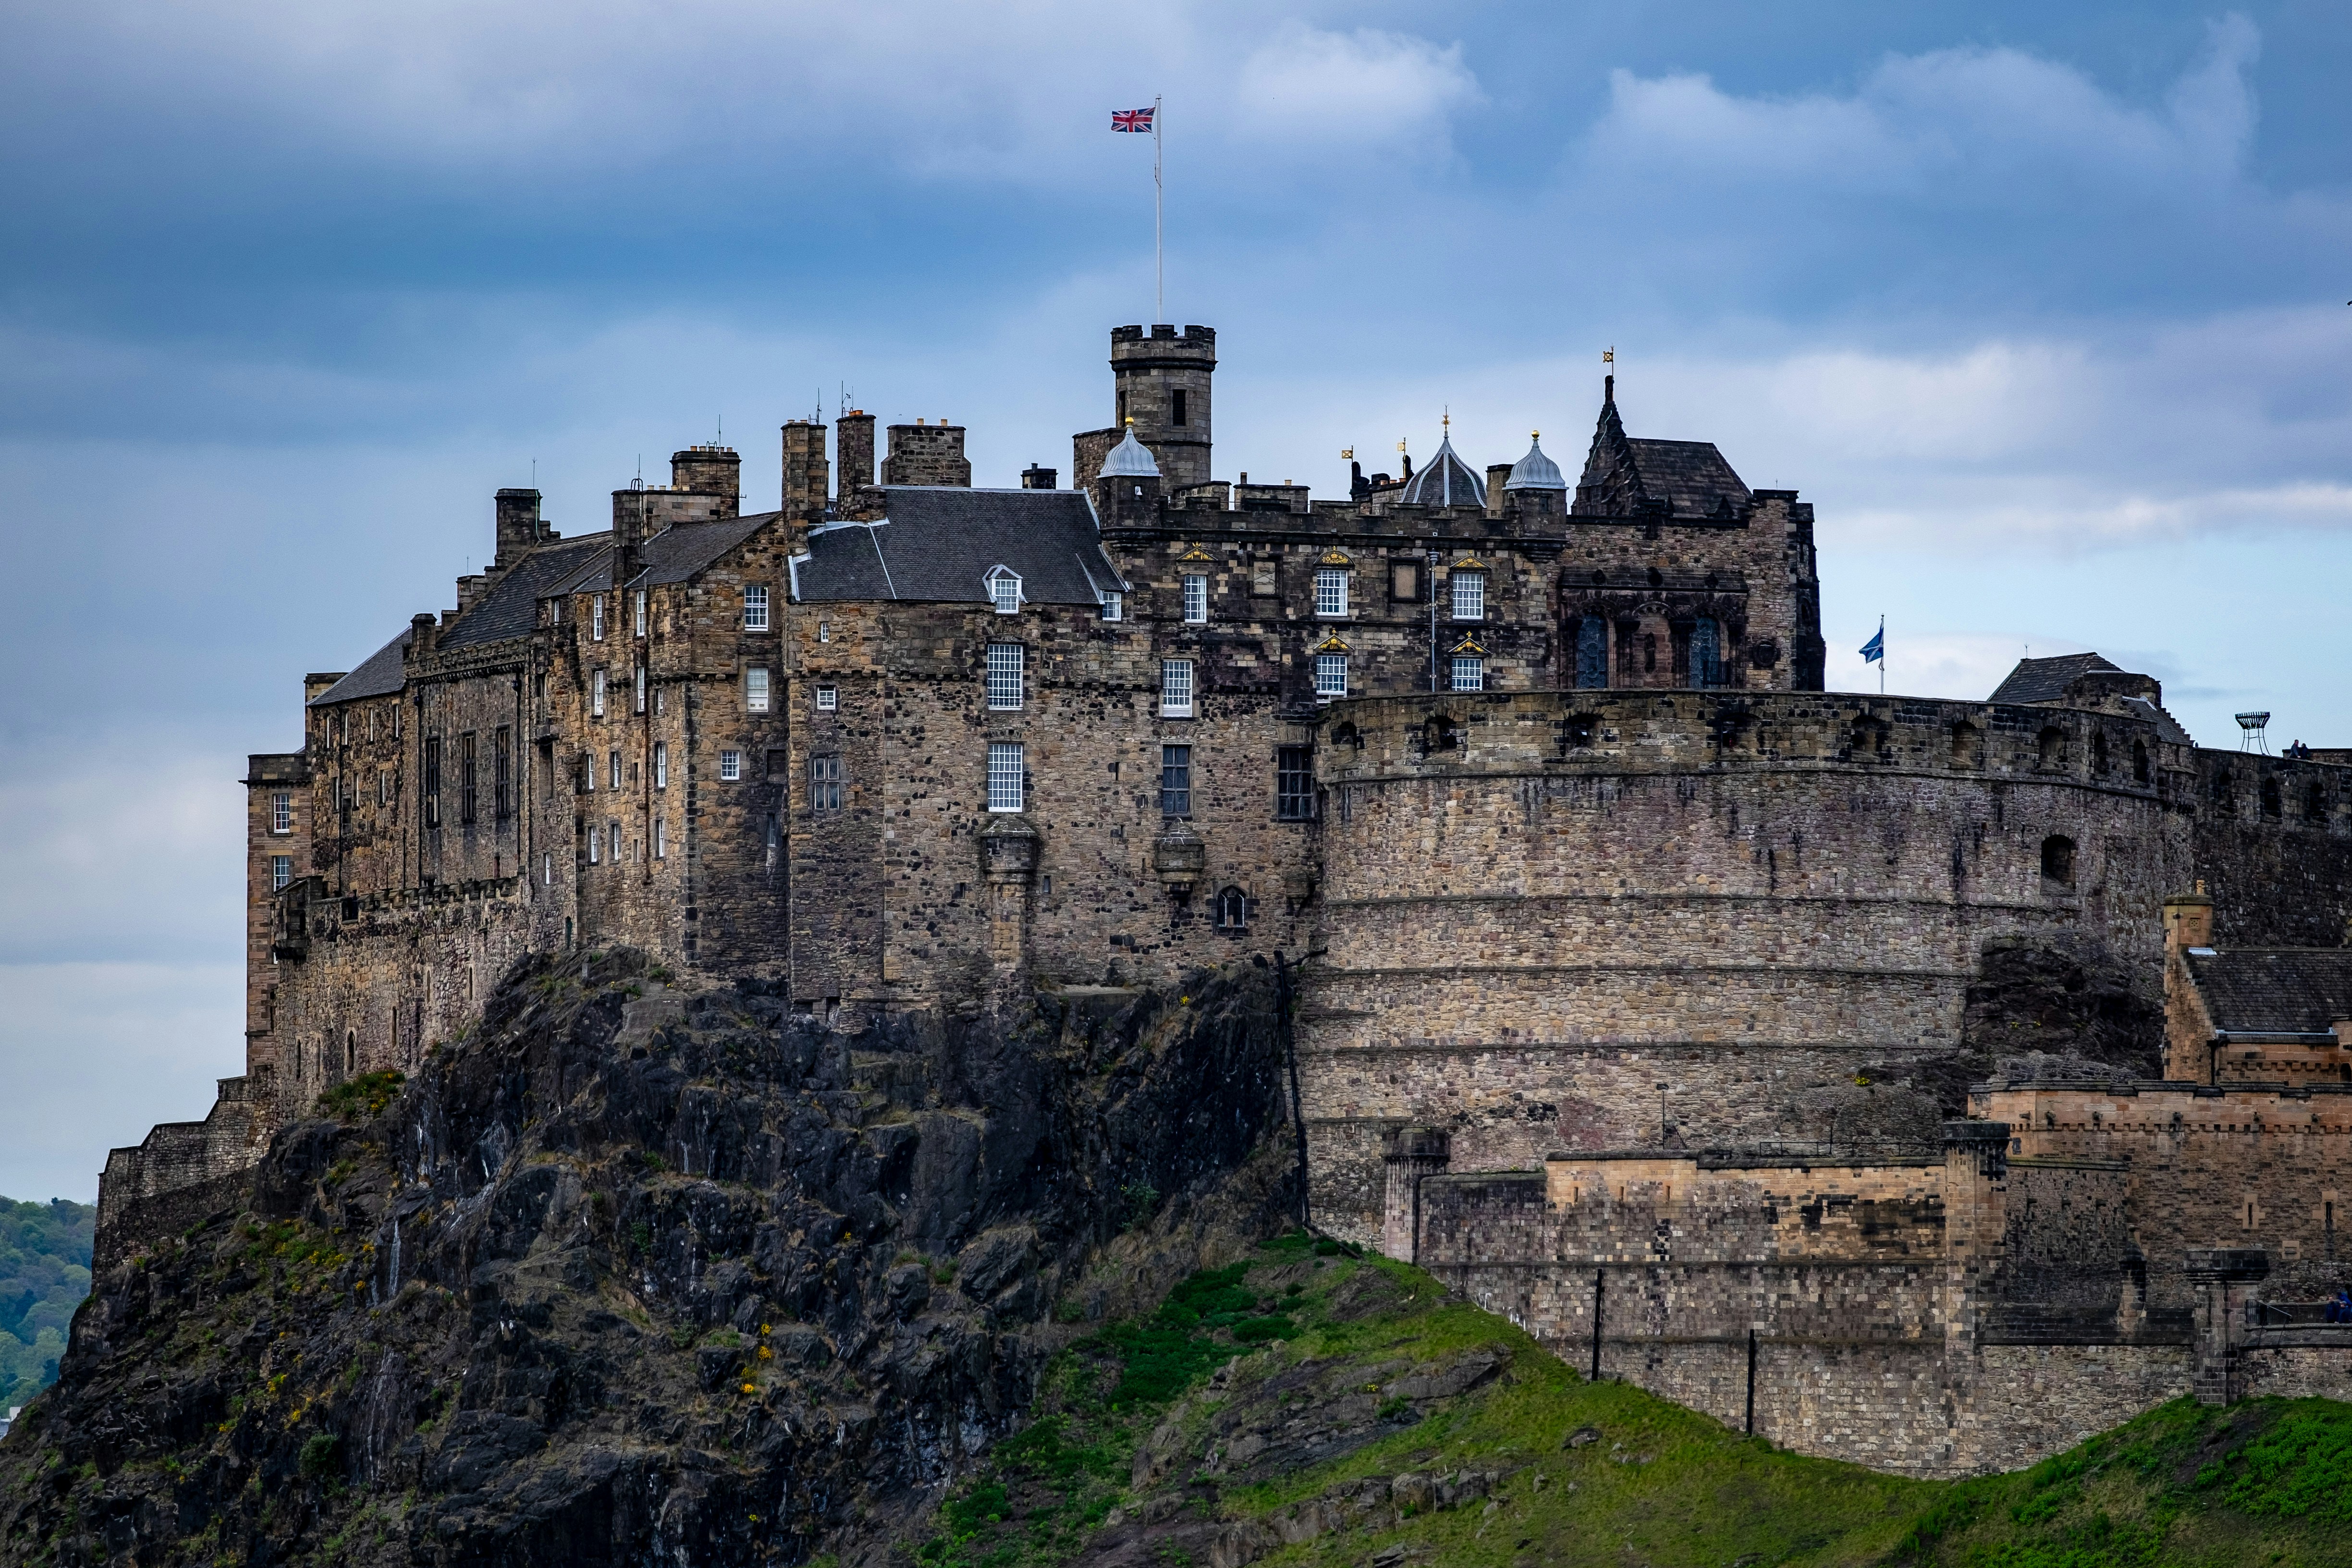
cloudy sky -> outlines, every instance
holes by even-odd
[[[1009,485],[1030,460],[1068,467],[1068,433],[1108,419],[1106,329],[1151,313],[1150,143],[1108,132],[1109,110],[1167,100],[1169,318],[1220,329],[1219,468],[1341,488],[1340,449],[1433,448],[1442,408],[1474,463],[1517,457],[1531,426],[1571,466],[1586,444],[1607,345],[1635,434],[1715,440],[1751,485],[1798,489],[1817,504],[1832,686],[1874,684],[1853,652],[1885,615],[1896,689],[1980,698],[2017,655],[2092,647],[2163,678],[2173,710],[2209,744],[2232,741],[2234,709],[2273,709],[2276,738],[2352,744],[2352,693],[2335,666],[2352,542],[2352,32],[2336,0],[2218,10],[2178,4],[1388,5],[732,0],[39,1],[15,10],[1,72],[0,457],[11,584],[0,701],[0,1193],[90,1198],[106,1147],[204,1108],[241,1059],[238,923],[243,754],[297,743],[299,675],[350,667],[488,552],[493,489],[536,479],[560,528],[595,528],[608,490],[724,426],[755,501],[777,489],[776,425],[851,395],[884,418],[966,422],[979,483]]]

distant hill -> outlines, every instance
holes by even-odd
[[[22,1405],[55,1380],[70,1318],[89,1289],[95,1207],[58,1199],[46,1204],[0,1199],[0,1415],[9,1406]]]

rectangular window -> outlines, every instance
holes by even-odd
[[[986,692],[988,708],[992,710],[1022,710],[1024,699],[1024,647],[1022,644],[991,642],[986,647]]]
[[[441,739],[435,737],[425,741],[424,783],[425,826],[436,829],[440,825],[441,753]]]
[[[391,805],[394,796],[394,775],[390,770],[380,770],[378,773],[378,802],[380,806]]]
[[[1314,816],[1314,787],[1311,746],[1284,746],[1277,748],[1277,783],[1276,818],[1285,821],[1309,821]]]
[[[1022,598],[1021,579],[1008,569],[1000,567],[993,570],[987,579],[992,604],[997,614],[1010,615],[1018,613]]]
[[[1318,569],[1315,590],[1315,615],[1324,618],[1345,618],[1349,614],[1349,574],[1343,567],[1323,567]]]
[[[1102,595],[1100,617],[1104,622],[1120,622],[1123,618],[1123,595],[1118,592],[1109,592]]]
[[[1172,391],[1171,406],[1171,425],[1181,427],[1188,425],[1187,390],[1182,388],[1177,388]]]
[[[592,640],[600,641],[604,638],[604,595],[597,595],[592,598]]]
[[[552,740],[541,740],[538,744],[539,756],[537,765],[542,780],[542,798],[552,801],[556,795],[558,773],[553,764],[554,746]]]
[[[1025,748],[1023,742],[991,742],[988,751],[987,802],[990,812],[1019,812],[1024,809],[1025,799]]]
[[[280,855],[270,857],[270,886],[273,892],[283,889],[292,880],[292,857]]]
[[[1456,692],[1476,692],[1485,689],[1484,658],[1475,655],[1454,655],[1451,661],[1451,689]]]
[[[655,859],[666,859],[666,821],[657,815],[653,821],[653,851]]]
[[[1314,677],[1316,696],[1324,699],[1345,698],[1349,693],[1349,656],[1343,653],[1318,653],[1315,656]]]
[[[592,716],[601,718],[605,713],[606,671],[599,668],[592,673],[591,705]]]
[[[753,713],[766,713],[769,710],[769,670],[763,668],[754,668],[746,671],[745,683],[745,697],[747,711]]]
[[[638,714],[644,714],[646,709],[647,670],[645,666],[641,664],[635,668],[634,676],[635,687],[633,710]]]
[[[765,631],[769,629],[769,589],[765,586],[747,586],[743,591],[743,625],[746,631]]]
[[[1194,710],[1193,662],[1188,659],[1162,660],[1161,716],[1192,718]]]
[[[478,821],[477,756],[477,736],[469,731],[459,736],[460,789],[460,826],[472,826]]]
[[[818,812],[839,811],[844,805],[844,771],[842,759],[836,754],[823,754],[811,757],[809,809]]]
[[[290,792],[272,792],[270,798],[270,831],[275,834],[287,834],[291,832],[293,827],[292,796]]]
[[[838,703],[837,688],[831,686],[820,686],[815,689],[815,707],[818,711],[829,712],[837,710]]]
[[[1181,580],[1182,619],[1189,624],[1205,624],[1208,618],[1208,578],[1204,574],[1183,574]]]
[[[654,771],[654,784],[656,789],[666,789],[667,782],[667,758],[666,742],[657,742],[654,749],[653,767]]]
[[[719,761],[719,776],[722,781],[731,782],[740,780],[741,776],[741,753],[740,750],[727,749],[721,751]],[[666,759],[662,757],[657,747],[656,765],[657,776],[666,766]]]
[[[593,866],[601,863],[602,845],[603,841],[601,832],[591,826],[587,837],[588,863]]]
[[[643,637],[647,634],[648,623],[648,607],[647,592],[642,589],[635,592],[634,598],[635,632],[636,636]]]
[[[617,866],[623,862],[623,844],[620,824],[616,821],[611,823],[608,827],[609,858],[612,863]]]
[[[552,859],[551,851],[542,855],[542,885],[552,886]]]
[[[1163,744],[1160,795],[1160,808],[1164,816],[1188,816],[1191,813],[1192,774],[1191,746],[1183,744]]]
[[[596,771],[593,753],[583,752],[580,755],[578,767],[579,778],[578,789],[583,793],[593,793],[596,787]]]
[[[1483,571],[1455,571],[1450,577],[1453,619],[1467,621],[1483,620],[1486,613],[1486,575]]]
[[[623,766],[621,751],[614,749],[608,753],[608,783],[611,789],[618,791],[623,785]]]
[[[512,771],[512,727],[500,726],[494,732],[494,815],[502,823],[513,815]]]

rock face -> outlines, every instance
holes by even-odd
[[[28,1410],[0,1452],[0,1554],[13,1562],[496,1564],[877,1561],[973,1456],[1020,1420],[1043,1363],[1087,1321],[1265,1236],[1295,1213],[1275,972],[1245,964],[1194,979],[1182,997],[1120,992],[1045,997],[1010,1023],[910,1021],[848,1038],[795,1016],[756,984],[689,994],[658,984],[632,953],[526,967],[494,997],[476,1035],[434,1057],[413,1082],[344,1094],[345,1115],[288,1127],[234,1205],[102,1274],[77,1321],[58,1386]]]

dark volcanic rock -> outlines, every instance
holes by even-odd
[[[904,1020],[846,1037],[794,1016],[758,984],[688,994],[654,983],[633,953],[529,965],[499,991],[473,1037],[439,1049],[377,1118],[289,1126],[224,1210],[100,1275],[77,1320],[60,1377],[0,1447],[0,1557],[59,1563],[310,1563],[469,1565],[799,1563],[820,1552],[876,1563],[987,1443],[1018,1424],[1046,1357],[1076,1332],[1047,1315],[1096,1316],[1278,1227],[1288,1206],[1275,974],[1248,965],[1191,980],[1185,996],[1044,998],[1013,1022]],[[1075,1289],[1087,1261],[1116,1238],[1121,1285]]]

